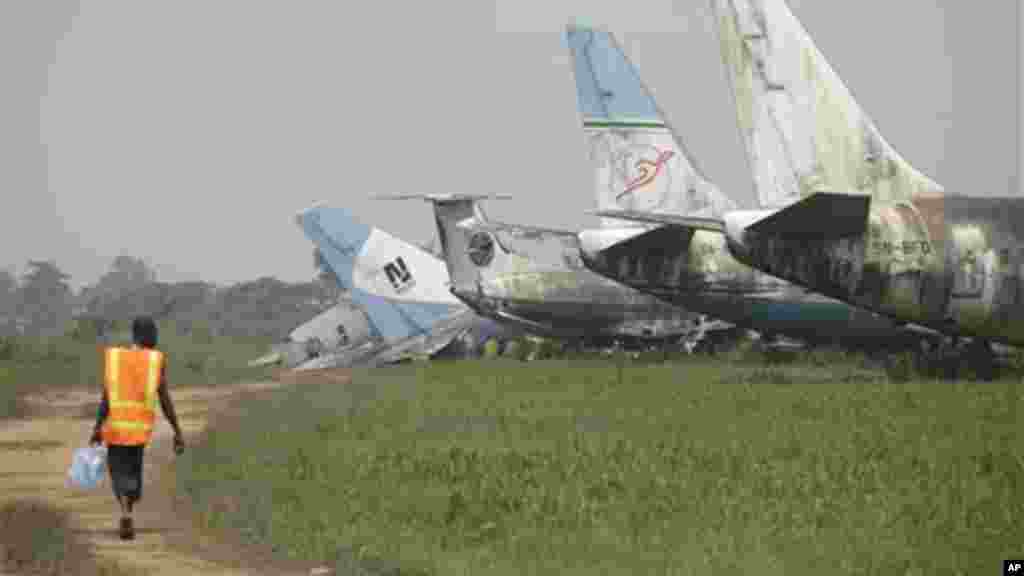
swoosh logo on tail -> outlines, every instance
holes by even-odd
[[[662,168],[675,153],[671,150],[667,150],[659,153],[657,157],[653,162],[646,159],[641,159],[636,162],[636,167],[639,172],[638,177],[627,183],[624,190],[616,196],[616,200],[620,200],[624,196],[639,188],[648,184],[653,181],[660,173]]]

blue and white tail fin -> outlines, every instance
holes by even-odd
[[[624,211],[715,217],[736,208],[735,202],[723,194],[704,175],[691,155],[673,130],[634,66],[610,32],[580,24],[571,24],[567,27],[566,39],[573,62],[578,107],[595,171],[595,193],[598,211]],[[601,225],[619,227],[639,225],[635,222],[605,217]]]
[[[324,258],[342,284],[350,290],[352,300],[363,306],[377,334],[386,341],[393,341],[431,332],[433,328],[454,314],[464,311],[465,307],[448,289],[449,276],[444,262],[420,248],[383,231],[358,222],[344,209],[319,205],[297,214],[296,221],[305,234],[320,250]]]
[[[810,38],[784,0],[711,0],[725,70],[736,107],[737,119],[758,199],[763,208],[780,208],[819,191],[838,193],[868,193],[876,200],[902,202],[921,195],[942,195],[942,187],[914,168],[887,143]]]

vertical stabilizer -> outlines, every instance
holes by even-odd
[[[737,120],[759,201],[763,208],[780,208],[818,191],[841,193],[868,193],[875,199],[888,202],[904,202],[918,196],[943,194],[941,187],[901,158],[882,136],[810,38],[784,0],[711,0],[725,71],[736,104]]]
[[[622,210],[664,213],[678,215],[718,216],[736,207],[735,203],[716,188],[703,174],[668,122],[632,63],[609,31],[572,23],[566,30],[566,40],[572,57],[578,107],[595,173],[595,193],[598,210]],[[641,225],[636,223],[612,218],[604,218],[601,225],[619,227]]]
[[[353,219],[346,210],[321,205],[302,212],[295,219],[306,235],[319,248],[324,258],[341,283],[350,289],[353,300],[362,306],[379,335],[387,341],[428,333],[441,322],[465,307],[448,290],[448,274],[443,262],[420,248],[379,229],[369,227]]]
[[[476,236],[458,227],[459,223],[472,219],[480,223],[487,223],[487,218],[475,197],[454,197],[445,199],[431,198],[440,244],[453,287],[461,291],[471,290],[475,289],[481,277],[481,269],[491,264],[501,249],[491,234],[486,233]]]
[[[453,290],[463,293],[478,291],[483,273],[488,270],[503,269],[510,255],[491,231],[486,230],[489,221],[480,204],[481,199],[511,199],[509,195],[489,195],[454,193],[427,194],[403,194],[379,196],[378,199],[402,200],[421,199],[432,203],[438,236]]]

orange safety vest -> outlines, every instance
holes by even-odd
[[[108,415],[102,430],[103,439],[107,444],[122,445],[143,445],[149,442],[155,420],[155,405],[165,359],[163,353],[152,349],[111,347],[105,350],[105,374],[104,381],[109,407]]]

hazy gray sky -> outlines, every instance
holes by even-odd
[[[311,245],[293,223],[293,213],[321,199],[350,208],[365,221],[416,242],[435,235],[428,204],[370,201],[370,194],[401,192],[498,192],[515,194],[515,200],[489,203],[489,215],[503,220],[576,229],[597,221],[581,212],[592,207],[590,170],[577,117],[574,86],[560,32],[571,17],[581,16],[616,33],[705,171],[723,190],[748,203],[752,193],[706,1],[526,1],[466,2],[447,7],[393,0],[360,3],[244,0],[153,2],[125,1],[37,2],[4,0],[0,5],[0,55],[5,85],[0,94],[3,208],[0,212],[0,266],[21,265],[27,258],[53,258],[80,282],[93,282],[120,252],[149,258],[164,280],[203,279],[227,283],[268,275],[299,281],[312,276]],[[1017,61],[1017,2],[968,3],[933,0],[861,0],[857,2],[790,0],[790,5],[886,137],[908,160],[951,190],[976,196],[1016,192]]]

